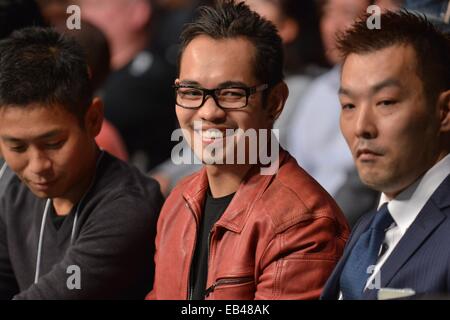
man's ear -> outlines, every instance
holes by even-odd
[[[87,111],[85,117],[85,127],[87,131],[92,137],[96,137],[100,133],[102,126],[104,118],[104,110],[103,103],[101,99],[97,97],[95,97],[92,102]]]
[[[438,105],[440,114],[441,132],[450,133],[450,90],[449,90],[442,92],[439,96],[438,101]]]
[[[272,124],[277,120],[283,109],[289,94],[289,90],[285,82],[281,81],[271,89],[268,99],[267,104],[267,110],[268,116],[272,122]]]

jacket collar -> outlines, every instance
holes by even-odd
[[[274,175],[260,175],[260,165],[254,165],[248,172],[242,181],[231,202],[219,220],[216,224],[236,233],[240,233],[244,226],[251,208],[255,202],[266,189],[276,174]],[[205,165],[184,188],[183,197],[192,210],[197,221],[199,223],[203,209],[205,199],[208,188],[208,180]],[[287,152],[280,148],[279,159],[279,164],[280,168],[290,157]]]

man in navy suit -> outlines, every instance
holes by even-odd
[[[354,228],[341,259],[325,286],[322,295],[322,299],[371,299],[408,296],[413,297],[446,295],[450,292],[450,38],[438,31],[425,17],[402,11],[397,13],[387,12],[381,16],[381,29],[368,29],[365,19],[357,23],[339,39],[339,48],[345,59],[342,69],[339,97],[342,107],[340,121],[342,132],[350,148],[361,179],[365,184],[382,193],[378,210],[364,215]]]

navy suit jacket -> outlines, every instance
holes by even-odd
[[[450,291],[450,174],[446,178],[432,195],[386,261],[380,270],[381,280],[381,288],[401,289],[410,288],[414,290],[419,298],[422,295],[448,295]],[[377,211],[373,211],[363,216],[353,230],[347,243],[343,255],[325,285],[320,299],[338,299],[340,290],[339,280],[345,263],[358,238],[370,225]],[[363,299],[377,299],[377,290],[368,290],[364,292]]]

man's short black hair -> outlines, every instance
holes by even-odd
[[[210,37],[217,40],[243,37],[248,40],[254,45],[256,54],[254,58],[254,67],[255,77],[263,83],[273,86],[283,80],[283,63],[284,63],[282,42],[274,25],[254,12],[246,5],[243,2],[237,3],[233,0],[223,0],[217,2],[215,7],[204,6],[199,8],[197,13],[198,15],[194,22],[187,24],[184,29],[181,36],[181,46],[179,62],[185,49],[192,40],[198,36],[203,35]],[[251,54],[246,51],[241,54]]]
[[[58,106],[62,107],[79,118],[82,125],[86,111],[92,102],[92,92],[88,72],[88,68],[83,50],[74,39],[64,36],[49,28],[39,28],[31,27],[14,32],[9,38],[0,41],[0,108],[5,106],[26,107],[32,104],[39,104],[45,106]]]
[[[395,12],[387,12],[381,15],[381,29],[369,29],[366,24],[367,15],[358,20],[352,27],[338,37],[338,47],[344,59],[351,54],[361,54],[370,53],[396,45],[411,45],[415,52],[417,65],[416,70],[418,75],[422,81],[425,94],[430,103],[434,104],[440,93],[450,89],[450,36],[441,32],[423,15],[414,14],[406,10]]]

